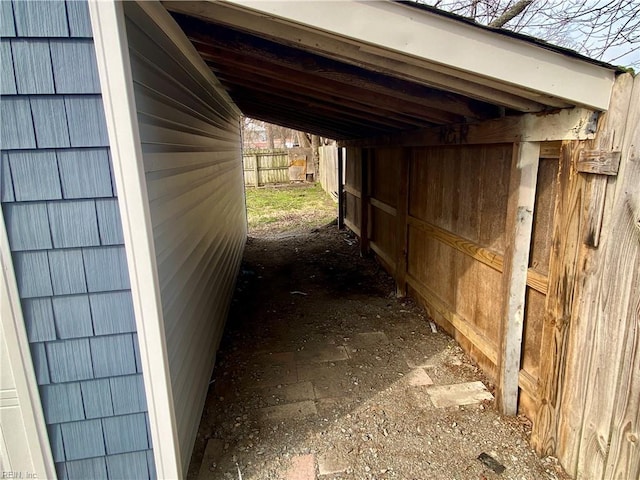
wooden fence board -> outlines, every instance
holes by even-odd
[[[584,478],[639,478],[640,472],[640,395],[640,247],[640,81],[635,78],[628,115],[624,121],[617,126],[619,135],[624,130],[622,146],[623,163],[618,176],[613,205],[614,216],[610,224],[610,234],[593,259],[594,270],[585,281],[583,298],[592,300],[583,302],[579,313],[580,318],[593,319],[595,327],[590,348],[589,367],[583,382],[588,385],[579,443],[577,473]],[[618,145],[602,145],[616,151]]]
[[[582,474],[578,465],[586,415],[585,402],[590,390],[597,389],[604,395],[611,395],[613,391],[588,383],[588,375],[592,368],[593,352],[589,353],[595,342],[604,340],[595,337],[598,316],[580,310],[586,308],[600,308],[594,274],[599,265],[600,251],[582,243],[590,223],[585,221],[584,214],[593,203],[593,195],[605,195],[609,189],[594,189],[584,174],[577,173],[577,164],[583,149],[619,150],[628,113],[632,81],[628,75],[621,75],[614,86],[610,110],[601,118],[596,138],[593,142],[563,142],[558,179],[558,192],[554,216],[553,250],[549,270],[549,287],[541,348],[544,353],[540,367],[540,402],[532,435],[532,443],[539,454],[556,454],[570,475]],[[584,461],[594,466],[591,475],[582,478],[603,478],[595,471],[603,469],[604,455],[592,450],[591,455],[583,457]],[[592,422],[586,429],[591,429],[597,424],[610,422],[610,413],[600,407],[587,422]],[[593,435],[591,448],[597,450],[609,443]],[[617,284],[617,272],[611,271],[604,281],[613,285]],[[608,201],[609,207],[602,210],[606,217],[612,214],[613,203]],[[611,330],[607,333],[614,333],[609,320],[600,319]],[[610,241],[619,241],[611,236]]]
[[[259,150],[245,150],[243,153],[243,166],[244,171],[245,185],[258,186],[270,184],[282,184],[289,183],[290,179],[289,174],[289,157],[286,149],[277,149],[275,150],[265,149]]]

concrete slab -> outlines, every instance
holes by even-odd
[[[344,346],[325,346],[313,348],[313,347],[296,352],[296,361],[299,363],[314,363],[335,362],[348,360],[349,358],[347,351]]]
[[[253,381],[253,388],[271,387],[279,385],[285,385],[297,383],[298,379],[296,363],[290,362],[283,364],[259,365],[252,370],[250,374]]]
[[[376,346],[386,345],[390,343],[388,337],[384,332],[380,331],[373,332],[369,332],[359,333],[354,336],[351,343],[355,346],[359,348],[375,347]]]
[[[326,475],[330,475],[345,472],[349,466],[348,462],[343,458],[334,453],[329,453],[318,458],[318,468],[320,476]]]
[[[197,480],[215,480],[219,478],[220,472],[217,471],[217,467],[220,458],[223,451],[224,443],[221,439],[209,439],[207,443],[202,461],[197,478]]]
[[[315,456],[311,454],[307,455],[302,455],[296,456],[291,459],[291,465],[285,473],[284,480],[315,480],[316,476],[315,461]]]
[[[280,365],[289,363],[294,362],[295,358],[295,352],[276,352],[274,353],[260,353],[254,357],[254,363],[261,365]]]
[[[404,377],[404,381],[410,386],[428,386],[433,385],[433,381],[423,368],[415,368],[408,374]]]
[[[317,414],[316,404],[311,400],[299,402],[275,406],[267,407],[257,410],[262,420],[273,421],[291,420],[302,419],[309,416]]]
[[[335,398],[352,394],[354,387],[350,378],[351,377],[336,377],[338,378],[319,379],[312,382],[316,399],[331,398]]]
[[[436,363],[431,357],[417,351],[408,349],[403,353],[407,365],[410,369],[423,368],[432,368]]]
[[[298,402],[306,400],[313,400],[315,399],[313,384],[310,382],[306,381],[278,387],[270,387],[259,392],[259,394],[265,401],[269,405]]]
[[[470,382],[450,385],[431,386],[426,389],[434,406],[439,408],[463,405],[467,405],[479,403],[484,400],[493,400],[493,395],[489,392],[481,381]]]

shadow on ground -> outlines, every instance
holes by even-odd
[[[331,225],[305,234],[249,239],[228,323],[218,356],[189,471],[189,479],[297,480],[328,479],[528,479],[565,478],[551,461],[540,462],[527,443],[528,424],[521,419],[500,417],[494,409],[487,381],[449,336],[433,329],[424,312],[408,299],[395,299],[393,282],[372,259],[360,258],[355,238]],[[499,465],[478,461],[481,453],[489,454]]]

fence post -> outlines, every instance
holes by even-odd
[[[344,229],[344,200],[343,177],[344,167],[343,162],[344,160],[343,147],[338,147],[338,161],[337,159],[338,165],[337,171],[338,175],[337,183],[338,203],[338,229]]]
[[[255,158],[254,174],[255,178],[254,179],[254,183],[255,187],[259,187],[259,175],[260,169],[259,164],[260,158],[260,154],[256,153]]]

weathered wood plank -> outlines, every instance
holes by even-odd
[[[408,216],[408,224],[424,232],[431,237],[454,248],[459,251],[500,272],[503,270],[503,259],[501,255],[446,230],[412,216]]]
[[[344,219],[344,223],[347,228],[348,228],[353,232],[359,237],[361,236],[360,232],[360,228],[349,220],[349,219],[345,217]]]
[[[537,412],[531,440],[534,447],[540,455],[555,455],[558,444],[557,434],[558,410],[560,406],[562,384],[566,360],[566,343],[573,306],[573,296],[577,272],[577,252],[580,241],[580,215],[581,211],[580,194],[577,184],[579,177],[572,166],[572,159],[579,154],[579,142],[564,142],[562,148],[558,176],[558,184],[555,205],[552,250],[549,267],[549,285],[546,303],[541,344],[541,360],[539,370],[539,394],[540,404]]]
[[[371,206],[381,210],[392,216],[396,216],[397,212],[396,208],[381,201],[375,198],[371,197],[369,197],[369,201]]]
[[[431,237],[469,256],[501,273],[503,272],[503,256],[455,234],[425,221],[412,216],[407,216],[407,224],[424,232]],[[527,286],[528,286],[543,294],[547,294],[548,284],[548,277],[532,268],[527,268]]]
[[[374,241],[370,241],[367,246],[382,260],[390,274],[394,276],[396,265],[395,260],[386,252]]]
[[[524,319],[524,309],[531,238],[540,148],[539,143],[524,142],[515,144],[512,166],[506,231],[509,238],[504,258],[503,285],[503,309],[501,335],[501,352],[499,360],[499,377],[498,404],[501,411],[506,414],[513,415],[517,414],[518,394],[518,376],[520,365]]]
[[[357,198],[361,198],[361,192],[352,186],[347,184],[346,183],[343,187],[344,191],[349,194],[352,195]]]
[[[532,434],[532,443],[539,454],[555,454],[571,476],[578,472],[578,461],[585,408],[585,399],[594,386],[587,383],[588,373],[591,367],[589,348],[594,342],[596,316],[578,312],[578,305],[594,308],[598,307],[597,292],[582,289],[586,280],[593,279],[598,250],[580,247],[586,231],[583,216],[584,209],[591,204],[591,188],[585,183],[585,176],[577,174],[576,167],[581,150],[620,150],[628,111],[632,80],[630,75],[621,75],[615,84],[609,110],[600,120],[596,140],[583,145],[578,142],[564,142],[561,153],[554,221],[553,247],[549,271],[549,286],[541,346],[540,385],[539,396],[540,402]],[[612,218],[612,201],[605,206],[603,238],[618,241],[608,233],[606,218]],[[602,465],[602,459],[596,462],[593,456],[584,461]],[[602,395],[611,395],[609,390],[599,388]],[[602,423],[607,425],[606,415],[602,415]],[[594,442],[592,448],[602,443]],[[607,279],[614,285],[616,280]],[[603,412],[597,412],[598,419]]]
[[[547,142],[541,143],[540,154],[540,159],[558,159],[560,156],[561,141],[555,141],[551,142]]]
[[[374,137],[366,139],[343,140],[338,143],[345,146],[421,146],[493,144],[521,142],[543,142],[563,140],[569,140],[590,139],[594,138],[597,116],[593,111],[580,108],[573,108],[545,114],[526,114],[516,117],[508,117],[476,123],[435,127]]]
[[[639,478],[640,474],[640,329],[640,206],[640,81],[636,78],[633,85],[626,124],[623,119],[617,126],[619,135],[624,130],[622,145],[622,162],[616,183],[607,235],[600,249],[592,252],[593,271],[586,277],[582,297],[587,301],[581,302],[579,318],[592,319],[593,336],[590,344],[581,344],[576,347],[590,350],[587,376],[575,379],[588,385],[579,443],[577,475],[582,478]]]
[[[591,151],[582,150],[577,163],[577,171],[586,173],[590,173],[602,175],[617,175],[621,157],[621,151],[601,151],[597,150]]]

